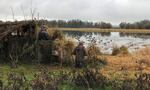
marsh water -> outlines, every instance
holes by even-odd
[[[65,31],[64,34],[65,34],[67,38],[73,40],[77,45],[79,41],[81,41],[85,42],[85,44],[86,48],[89,44],[93,43],[97,45],[97,46],[101,48],[102,52],[106,53],[107,54],[111,54],[112,52],[113,47],[119,47],[124,46],[128,47],[130,52],[133,52],[139,49],[143,48],[147,46],[150,46],[150,34],[134,33],[135,34],[131,33],[127,33],[111,32],[87,32],[71,31]]]

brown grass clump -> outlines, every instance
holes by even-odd
[[[61,53],[63,62],[61,63],[65,63],[67,65],[71,65],[69,64],[73,62],[73,58],[72,54],[73,50],[75,47],[75,43],[73,41],[69,40],[68,40],[61,34],[62,33],[57,31],[55,32],[54,32],[53,36],[58,36],[57,39],[56,38],[53,42],[53,46],[54,50],[56,48],[61,48],[62,52]]]
[[[90,44],[87,48],[87,57],[86,66],[89,68],[98,68],[107,64],[106,58],[103,54],[102,56],[101,49],[94,44]]]
[[[75,47],[75,43],[70,40],[66,41],[65,45],[65,49],[70,51],[74,51],[73,50]]]
[[[146,47],[144,48],[140,50],[139,50],[132,55],[136,63],[138,63],[140,65],[145,66],[145,65],[149,67],[150,67],[150,47]]]
[[[150,73],[150,47],[145,47],[147,48],[144,48],[133,53],[129,55],[123,56],[124,55],[111,56],[107,56],[107,65],[100,71],[104,74],[111,78],[113,77],[120,76],[117,78],[121,77],[125,76],[124,75],[123,73],[125,72],[129,79],[131,77],[133,78],[135,73],[143,71],[141,72],[146,73]],[[121,76],[122,74],[123,76]]]
[[[56,28],[47,28],[47,31],[52,40],[55,40],[56,38],[60,39],[64,38],[63,32],[59,30]]]
[[[134,53],[136,55],[140,55],[145,56],[146,55],[150,55],[150,47],[146,47],[144,48],[139,50]]]
[[[62,38],[56,38],[58,39],[54,40],[53,45],[55,47],[59,47],[63,48],[63,50],[67,51],[65,52],[70,52],[71,53],[75,47],[75,43],[74,42],[70,40],[66,40],[66,38],[64,37]]]
[[[66,63],[73,63],[74,59],[72,55],[73,50],[75,47],[75,43],[73,41],[69,40],[65,42],[64,49],[64,58]]]
[[[66,41],[63,39],[56,39],[53,43],[53,47],[62,47],[63,48],[65,44]]]
[[[96,59],[98,55],[101,55],[102,54],[100,48],[95,45],[96,44],[92,44],[87,47],[87,51],[88,59]]]
[[[51,37],[56,30],[57,32],[57,29],[51,28],[47,28],[46,30]]]

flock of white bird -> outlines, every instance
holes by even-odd
[[[70,34],[72,35],[67,34],[67,33],[65,34],[68,40],[69,39],[74,40],[74,43],[75,41],[77,45],[79,41],[83,41],[85,43],[85,47],[86,47],[90,44],[93,43],[99,47],[102,51],[102,52],[107,54],[111,54],[114,47],[119,47],[124,46],[128,47],[129,51],[129,52],[133,52],[137,50],[145,47],[146,46],[150,46],[150,38],[143,38],[136,36],[137,37],[129,36],[125,36],[121,37],[119,33],[120,32],[111,32],[110,35],[103,35],[100,33],[86,33],[82,35],[80,34],[79,36],[78,34],[74,35]]]

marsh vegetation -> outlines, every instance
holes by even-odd
[[[150,71],[149,73],[150,67],[150,54],[149,39],[138,37],[142,34],[127,35],[121,37],[122,33],[110,32],[101,32],[103,33],[95,32],[96,33],[90,32],[68,31],[60,31],[56,29],[51,28],[47,28],[47,31],[51,39],[46,42],[42,42],[40,45],[42,46],[41,52],[42,51],[41,55],[43,56],[42,61],[38,61],[38,58],[36,58],[37,52],[36,47],[38,43],[33,44],[28,42],[27,40],[28,44],[20,44],[24,46],[24,47],[13,48],[11,51],[12,53],[14,50],[14,57],[8,56],[3,56],[3,54],[0,55],[3,58],[8,57],[8,61],[2,60],[3,61],[0,67],[0,86],[1,90],[149,90],[150,88]],[[74,57],[72,54],[73,50],[79,41],[84,41],[86,46],[87,54],[83,68],[75,68],[74,61]],[[60,61],[55,58],[51,58],[50,55],[54,49],[60,47],[63,53],[63,59]],[[129,46],[133,46],[140,45],[139,42],[144,46],[139,48],[133,52]],[[3,53],[4,46],[4,42],[0,42],[0,53]],[[114,41],[120,42],[119,45],[113,45]],[[104,49],[108,49],[109,53],[104,52]],[[24,53],[19,54],[23,48]],[[127,43],[123,44],[123,39]],[[17,42],[13,45],[19,45]],[[16,39],[19,41],[20,36]],[[39,28],[36,27],[37,32]],[[34,37],[33,41],[36,40]],[[31,44],[32,47],[29,47]],[[135,43],[132,41],[136,41]],[[9,39],[12,40],[13,38]]]

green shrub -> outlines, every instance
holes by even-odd
[[[120,48],[120,52],[123,54],[129,54],[128,48],[124,46],[121,46]]]
[[[128,48],[124,46],[119,47],[121,48],[115,47],[113,48],[112,55],[116,55],[121,54],[125,55],[129,54]]]
[[[120,49],[116,47],[114,49],[113,47],[112,55],[118,55],[120,53]]]

